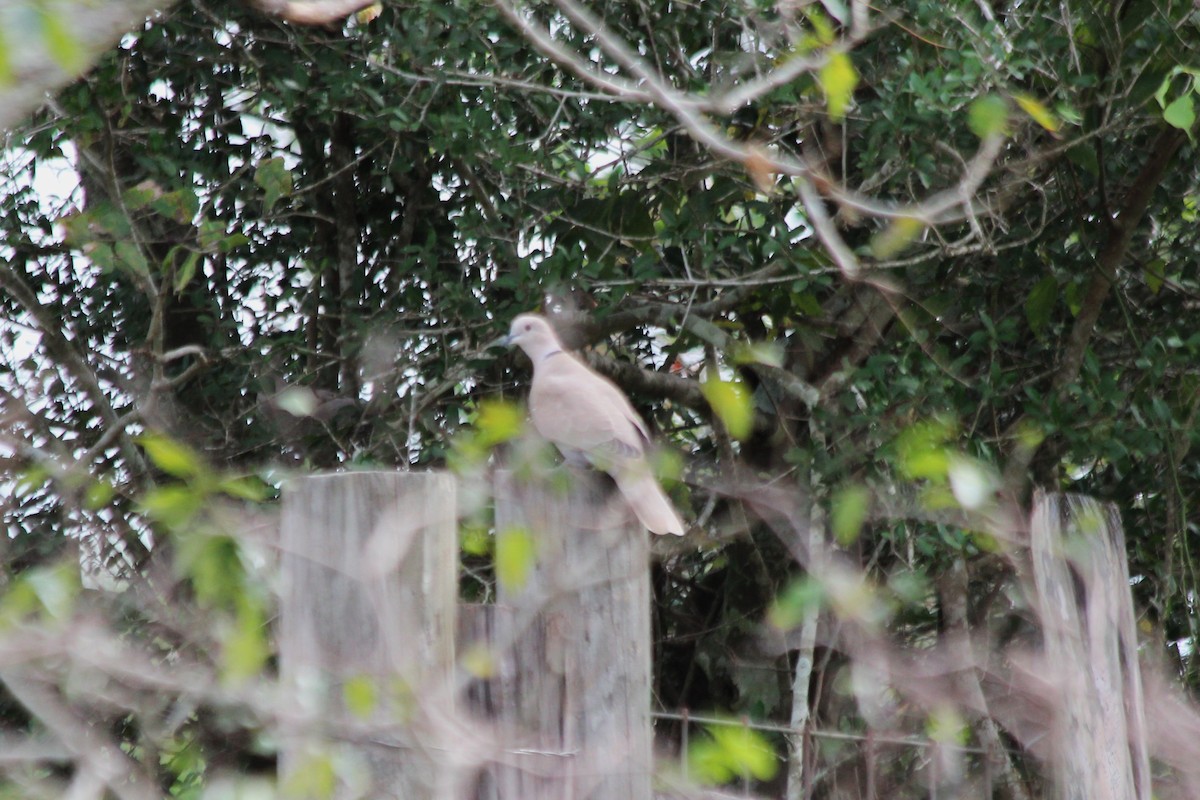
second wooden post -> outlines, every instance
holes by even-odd
[[[506,732],[510,746],[503,762],[490,770],[482,796],[499,800],[554,800],[594,798],[651,799],[652,743],[650,712],[651,644],[648,533],[639,526],[603,476],[570,470],[569,486],[556,491],[554,481],[519,481],[503,472],[496,481],[497,550],[533,543],[530,570],[508,585],[501,580],[494,639],[498,670],[491,684],[490,713]]]

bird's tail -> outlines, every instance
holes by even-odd
[[[621,493],[632,508],[642,525],[655,534],[684,535],[683,522],[651,472],[644,464],[639,468],[615,470],[613,476]]]

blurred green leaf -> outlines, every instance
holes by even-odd
[[[852,544],[858,539],[870,505],[870,494],[864,486],[852,485],[843,488],[834,496],[831,507],[831,525],[836,541],[844,547]]]
[[[185,445],[164,435],[156,433],[148,433],[137,437],[137,441],[145,451],[154,466],[166,473],[179,478],[192,478],[198,475],[204,470],[203,463],[195,452]]]
[[[179,528],[189,522],[203,507],[205,494],[189,486],[181,484],[175,484],[155,488],[149,491],[140,499],[139,506],[141,513],[171,528]]]
[[[830,118],[835,121],[842,120],[851,101],[854,90],[859,81],[859,76],[849,56],[842,52],[836,52],[831,54],[819,71],[818,80],[826,96],[827,107]]]
[[[519,436],[524,428],[525,411],[516,404],[506,401],[489,399],[481,401],[475,421],[475,426],[479,443],[483,446],[489,448]]]
[[[1014,99],[1020,108],[1046,130],[1052,133],[1057,133],[1061,127],[1061,123],[1054,113],[1041,102],[1032,96],[1024,93],[1014,94]]]
[[[778,595],[767,612],[767,623],[778,630],[785,631],[796,627],[813,611],[820,607],[825,598],[825,590],[821,583],[810,576],[806,576],[792,581],[785,590]]]
[[[950,464],[950,453],[946,443],[956,434],[956,428],[952,422],[939,418],[914,424],[901,433],[896,442],[897,465],[902,475],[910,479],[922,479],[945,480]]]
[[[1034,285],[1025,302],[1025,309],[1026,317],[1031,329],[1036,334],[1040,334],[1045,328],[1049,321],[1059,294],[1059,288],[1057,282],[1053,276],[1047,275]]]
[[[47,50],[58,65],[67,73],[74,76],[80,74],[89,64],[86,52],[69,25],[54,6],[38,6],[41,12],[42,34]]]
[[[530,531],[522,528],[512,527],[498,531],[495,542],[495,570],[496,578],[501,587],[511,592],[519,591],[525,584],[536,561],[535,541]]]
[[[1008,105],[1003,98],[995,95],[986,95],[973,101],[968,109],[968,126],[975,135],[982,139],[992,135],[1006,134],[1008,125]]]
[[[379,694],[376,682],[372,677],[365,675],[358,675],[350,678],[343,685],[343,700],[348,711],[354,716],[362,720],[367,720],[375,713],[379,705]]]
[[[879,259],[887,259],[897,254],[903,250],[925,231],[926,227],[922,221],[913,217],[898,217],[891,220],[885,230],[877,234],[872,238],[871,245],[872,254]]]
[[[270,498],[273,492],[272,487],[256,475],[225,477],[217,483],[217,490],[232,497],[253,502],[262,502]]]
[[[689,765],[699,781],[712,785],[725,784],[740,778],[752,778],[762,781],[771,779],[778,770],[778,759],[766,736],[757,731],[741,725],[708,725],[704,727],[708,737],[693,742],[687,756]]]
[[[81,588],[78,566],[61,563],[55,565],[33,569],[22,576],[31,588],[41,605],[51,618],[61,621],[67,619],[72,613]]]
[[[725,381],[718,378],[710,378],[701,384],[702,393],[731,436],[739,440],[747,438],[752,431],[754,412],[750,393],[742,382]]]
[[[337,772],[332,756],[325,752],[307,754],[289,773],[283,788],[284,797],[299,800],[332,800],[337,784]]]
[[[240,683],[259,674],[270,656],[270,650],[267,638],[267,627],[262,614],[256,606],[244,600],[239,603],[234,625],[222,643],[222,678],[229,683]]]
[[[1187,132],[1191,138],[1196,118],[1193,96],[1189,94],[1185,94],[1171,102],[1163,111],[1163,119],[1172,126]]]
[[[264,190],[263,204],[266,211],[270,212],[279,199],[290,196],[293,190],[293,180],[282,156],[263,160],[258,163],[253,181]]]

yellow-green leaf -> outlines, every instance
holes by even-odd
[[[972,132],[981,139],[992,135],[1003,134],[1007,132],[1008,120],[1008,105],[1003,98],[993,95],[987,95],[974,100],[968,110],[968,125]]]
[[[1042,127],[1052,133],[1057,133],[1061,126],[1061,122],[1049,108],[1032,96],[1024,93],[1019,93],[1013,96],[1019,107]]]
[[[914,217],[898,217],[891,220],[887,228],[873,237],[871,243],[872,254],[879,259],[887,259],[905,249],[914,240],[924,232],[926,226],[922,221]]]
[[[356,12],[355,17],[356,22],[360,25],[365,25],[376,19],[382,13],[383,7],[382,2],[375,2]]]
[[[810,612],[819,607],[825,598],[824,588],[820,582],[809,576],[794,581],[782,592],[778,595],[768,611],[766,617],[768,624],[778,630],[784,631],[792,629],[801,623]]]
[[[945,481],[950,464],[950,452],[947,446],[948,440],[954,436],[956,429],[953,423],[947,420],[935,419],[915,424],[902,432],[896,441],[897,466],[904,477],[911,479],[928,479]]]
[[[747,438],[752,431],[754,411],[750,391],[740,382],[726,381],[716,378],[711,378],[700,385],[702,393],[731,436],[738,440]]]
[[[74,608],[80,589],[78,569],[62,564],[35,569],[23,576],[36,597],[49,616],[58,620],[63,620],[70,616]]]
[[[222,652],[222,676],[226,681],[238,683],[258,674],[266,663],[270,655],[270,649],[267,643],[266,628],[261,613],[244,603],[232,631],[224,638]]]
[[[1184,94],[1169,104],[1163,111],[1163,119],[1169,124],[1188,133],[1190,138],[1196,118],[1192,94]]]
[[[829,115],[835,122],[843,119],[852,98],[853,92],[859,81],[859,76],[849,56],[842,52],[836,52],[831,54],[819,71],[818,80],[825,94]]]
[[[492,678],[496,671],[496,658],[493,652],[484,645],[477,643],[470,646],[462,655],[460,661],[462,668],[469,674],[477,678],[484,679]]]
[[[520,407],[511,402],[495,400],[483,400],[480,405],[475,424],[479,442],[483,447],[490,447],[517,437],[522,431],[524,423],[524,412]]]
[[[499,531],[496,538],[494,563],[496,578],[501,587],[509,591],[517,591],[524,586],[536,560],[535,543],[532,535],[527,529],[512,527]]]
[[[364,720],[369,719],[375,712],[378,707],[379,698],[378,688],[374,679],[365,675],[358,675],[348,679],[343,686],[343,700],[348,711],[353,715]]]
[[[84,506],[91,510],[96,510],[107,505],[112,499],[115,494],[115,489],[112,484],[104,480],[97,480],[90,483],[85,491],[83,499]]]
[[[160,523],[173,528],[180,527],[188,522],[202,508],[204,495],[191,487],[179,484],[160,487],[149,491],[141,500],[139,506],[141,513]]]
[[[78,75],[87,67],[88,61],[84,49],[71,29],[60,16],[51,9],[43,7],[41,15],[43,42],[54,61],[68,74]]]
[[[253,502],[262,502],[271,496],[272,490],[270,486],[257,476],[248,475],[228,477],[221,480],[217,487],[219,491],[229,496]]]
[[[10,46],[4,31],[0,28],[0,86],[7,86],[12,84],[15,79],[15,73],[12,61]]]
[[[852,485],[841,489],[834,497],[832,502],[830,522],[836,541],[843,546],[848,546],[858,539],[870,505],[870,496],[866,488],[858,485]]]
[[[291,770],[283,787],[283,797],[310,800],[328,800],[333,797],[337,784],[337,770],[330,754],[323,752],[310,754]]]
[[[739,725],[710,725],[705,727],[708,737],[695,741],[689,749],[688,762],[696,776],[702,782],[715,785],[727,783],[739,778],[752,777],[758,780],[768,780],[774,776],[778,768],[778,759],[768,740],[758,731]]]
[[[195,452],[185,445],[161,434],[149,433],[138,437],[138,441],[153,464],[162,471],[179,478],[193,478],[203,471],[203,464]]]
[[[201,254],[198,251],[192,250],[187,255],[181,264],[177,268],[173,286],[174,290],[177,294],[181,293],[191,281],[195,275]]]
[[[114,250],[117,259],[116,264],[138,275],[149,275],[148,263],[140,248],[132,242],[127,240],[122,240],[115,243]]]
[[[293,182],[291,174],[281,157],[261,160],[257,166],[253,182],[264,190],[264,197],[263,201],[265,210],[269,212],[280,198],[290,196],[293,190]]]

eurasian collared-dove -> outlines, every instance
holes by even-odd
[[[529,399],[530,416],[535,429],[568,456],[578,452],[593,465],[609,473],[643,525],[653,533],[683,535],[685,526],[658,483],[646,459],[645,449],[650,440],[644,423],[616,385],[594,371],[574,355],[566,351],[546,319],[536,314],[523,314],[513,320],[506,343],[520,346],[533,362],[533,375]]]

